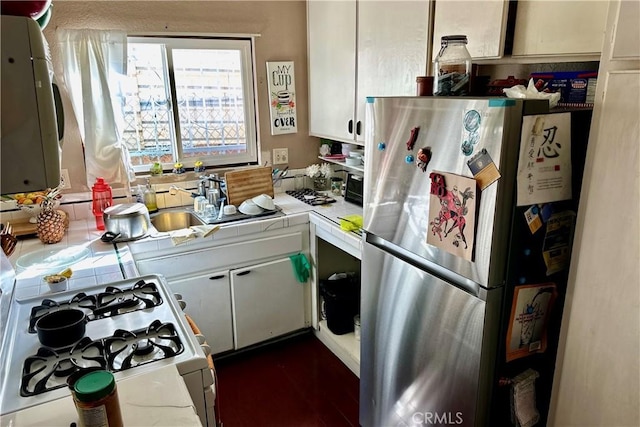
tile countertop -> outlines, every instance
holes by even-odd
[[[104,232],[96,230],[94,218],[70,221],[69,229],[62,241],[56,244],[45,244],[35,237],[19,239],[15,252],[8,258],[16,270],[16,298],[25,298],[49,292],[48,286],[42,280],[42,276],[59,272],[70,264],[74,274],[68,282],[68,289],[80,289],[98,284],[117,281],[136,276],[137,272],[129,245],[120,243],[116,252],[114,245],[101,242],[100,237]],[[347,215],[362,214],[362,208],[349,202],[345,202],[342,197],[335,197],[336,203],[319,206],[312,206],[284,193],[280,193],[275,196],[274,201],[286,215],[278,218],[236,224],[232,223],[223,224],[220,231],[207,238],[223,239],[253,232],[256,227],[266,228],[276,228],[308,222],[308,214],[313,213],[327,227],[331,227],[333,233],[344,238],[360,239],[359,234],[341,230],[339,218]],[[71,252],[71,261],[65,263],[61,260],[62,267],[39,264],[38,268],[25,269],[18,265],[23,263],[23,256],[36,253],[41,255],[40,260],[46,259],[48,254],[59,254],[65,251]],[[163,233],[164,237],[150,237],[136,241],[135,245],[137,250],[157,249],[159,247],[172,245],[169,235]],[[79,252],[82,259],[76,262],[72,256]],[[146,247],[153,244],[153,248]]]
[[[185,384],[175,366],[166,366],[151,372],[134,376],[118,381],[117,385],[118,395],[124,425],[137,426],[165,425],[170,426],[201,426],[200,420],[197,415]],[[72,397],[70,395],[64,398],[52,401],[0,417],[0,426],[67,426],[78,422],[78,417]]]

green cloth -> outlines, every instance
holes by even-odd
[[[307,258],[304,254],[300,253],[299,254],[293,255],[289,257],[291,261],[294,273],[297,279],[301,283],[306,283],[309,277],[310,273],[310,264]]]

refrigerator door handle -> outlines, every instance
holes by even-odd
[[[440,279],[450,283],[452,285],[468,293],[485,301],[487,297],[487,290],[477,283],[467,278],[441,266],[436,263],[421,257],[403,248],[385,240],[375,235],[365,231],[365,242],[374,246]]]

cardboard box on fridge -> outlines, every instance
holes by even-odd
[[[593,106],[597,80],[597,71],[579,71],[577,72],[559,72],[537,73],[531,73],[531,77],[534,81],[536,87],[539,91],[556,92],[560,92],[561,96],[558,106],[582,106],[586,107]]]

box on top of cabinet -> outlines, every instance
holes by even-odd
[[[564,107],[592,107],[594,102],[597,80],[597,71],[577,71],[575,72],[551,72],[531,73],[530,77],[534,80],[535,85],[538,91],[555,92],[560,92],[560,99],[557,106]]]

